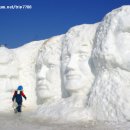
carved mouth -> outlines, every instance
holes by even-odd
[[[76,74],[67,74],[66,77],[67,80],[78,79],[80,78],[80,76]]]
[[[47,84],[43,81],[42,80],[38,81],[37,85],[38,83],[38,89],[42,90],[43,89],[47,89],[48,88]]]
[[[43,84],[41,85],[43,86],[38,87],[38,90],[47,90],[48,89],[47,85]]]
[[[48,81],[44,80],[40,79],[42,80],[38,80],[37,84],[40,85],[44,85],[42,86],[46,85],[44,86],[48,85],[45,83]]]

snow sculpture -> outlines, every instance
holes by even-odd
[[[0,93],[1,91],[0,98],[0,103],[2,104],[0,108],[0,110],[10,109],[9,108],[11,107],[12,103],[11,104],[12,92],[13,92],[15,88],[18,83],[18,78],[19,74],[18,67],[18,60],[17,60],[13,51],[3,46],[1,46],[0,49]]]
[[[60,69],[60,65],[61,47],[62,35],[60,36],[56,36],[49,39],[45,42],[40,50],[38,57],[38,59],[36,65],[37,80],[37,84],[36,89],[37,95],[38,101],[37,99],[38,104],[49,103],[60,98],[61,98],[61,80]]]
[[[113,11],[106,15],[104,19],[100,24],[97,30],[94,47],[92,54],[93,61],[95,66],[95,71],[96,79],[93,86],[91,91],[90,96],[88,103],[89,108],[91,108],[93,113],[95,113],[95,119],[98,120],[119,121],[123,121],[130,120],[130,66],[130,6],[124,6],[122,7],[117,9]]]
[[[86,24],[78,26],[70,29],[66,34],[63,42],[62,57],[62,69],[63,81],[65,89],[68,91],[73,101],[71,102],[76,103],[77,101],[77,105],[79,106],[80,102],[83,106],[82,102],[83,103],[82,101],[86,102],[86,97],[88,93],[93,82],[94,77],[92,72],[91,71],[91,61],[90,59],[93,42],[93,40],[95,33],[97,25],[98,24],[88,25],[84,25]]]
[[[65,35],[63,38],[62,57],[62,64],[61,68],[62,72],[62,77],[64,76],[63,80],[63,84],[61,85],[65,85],[65,86],[64,90],[61,86],[63,98],[49,104],[48,105],[44,104],[38,107],[37,112],[37,117],[42,119],[47,120],[53,119],[53,121],[63,122],[67,121],[85,121],[90,119],[91,117],[85,107],[86,103],[87,93],[88,93],[94,78],[90,68],[89,63],[91,52],[94,37],[97,25],[97,24],[93,25],[82,25],[71,28]],[[66,94],[66,90],[69,92],[70,96]],[[45,61],[42,60],[42,64],[45,64]],[[51,89],[53,86],[53,84],[51,84]],[[89,75],[90,77],[86,76]],[[40,80],[40,75],[39,78]]]

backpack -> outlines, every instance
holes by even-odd
[[[17,91],[17,93],[15,97],[16,98],[16,102],[17,102],[21,103],[22,101],[22,96],[20,91]]]

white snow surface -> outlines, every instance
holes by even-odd
[[[0,129],[8,130],[9,129],[29,129],[62,130],[68,129],[75,130],[102,130],[106,129],[117,130],[126,130],[130,128],[129,119],[130,121],[130,4],[116,9],[107,14],[100,23],[79,25],[71,28],[65,34],[39,41],[34,41],[26,44],[18,48],[13,49],[9,49],[4,46],[0,47],[0,88],[1,92],[0,99],[0,113]],[[27,101],[23,101],[22,113],[15,114],[13,111],[12,104],[13,104],[11,99],[15,90],[17,89],[18,85],[22,85],[24,89],[24,92],[27,97]],[[4,121],[7,124],[4,126]]]

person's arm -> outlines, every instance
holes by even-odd
[[[13,97],[12,96],[12,100],[13,102],[16,96],[17,92],[18,91],[15,91]]]
[[[25,98],[26,101],[27,98],[24,93],[25,92],[21,91],[21,95]]]

